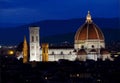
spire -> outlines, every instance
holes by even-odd
[[[24,36],[23,49],[23,63],[27,63],[28,57],[28,48],[27,44],[26,37]]]
[[[86,17],[86,21],[87,23],[91,23],[92,21],[90,13],[90,11],[88,11],[88,13]]]
[[[24,38],[24,44],[27,44],[26,37],[25,35]]]

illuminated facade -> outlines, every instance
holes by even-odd
[[[42,44],[42,61],[48,61],[48,49],[49,45],[47,43],[43,43],[45,44]]]
[[[93,22],[91,18],[91,16],[89,12],[88,11],[88,15],[86,17],[86,21],[77,31],[75,35],[74,45],[75,49],[81,49],[83,47],[87,49],[92,49],[94,45],[95,50],[96,49],[105,48],[104,36],[102,32],[98,26],[94,23]]]
[[[58,61],[60,59],[64,59],[68,60],[73,61],[76,59],[76,55],[74,51],[73,53],[74,48],[65,47],[67,48],[63,47],[50,47],[48,50],[48,61]]]
[[[96,59],[101,57],[100,52],[101,48],[105,48],[105,41],[104,36],[102,32],[98,26],[93,22],[89,11],[88,12],[88,13],[86,17],[86,21],[77,31],[75,35],[74,46],[74,47],[78,52],[80,49],[84,49],[85,50],[87,54],[86,58],[88,59],[92,59],[97,61],[98,60]],[[80,56],[80,53],[79,54]]]
[[[39,38],[39,27],[31,27],[29,28],[30,38],[30,61],[40,61],[40,51]]]
[[[105,41],[104,36],[102,32],[99,27],[95,24],[93,22],[89,11],[88,10],[88,14],[87,14],[85,23],[78,29],[75,35],[74,43],[74,47],[72,48],[66,47],[60,48],[62,47],[52,47],[48,48],[49,45],[48,44],[44,44],[42,45],[42,49],[39,49],[39,27],[30,27],[30,61],[58,61],[60,59],[65,59],[73,61],[77,59],[78,60],[82,61],[86,61],[86,59],[95,60],[96,62],[98,58],[102,58],[103,60],[108,59],[113,60],[110,57],[110,53],[108,52],[106,53],[101,50],[101,49],[105,49]]]

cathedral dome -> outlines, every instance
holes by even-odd
[[[87,40],[89,40],[93,39],[97,40],[95,39],[104,40],[104,36],[102,32],[97,25],[92,22],[91,16],[89,11],[88,10],[88,15],[86,17],[86,21],[77,31],[75,35],[75,41],[77,41],[84,40],[82,41]]]

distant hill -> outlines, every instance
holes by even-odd
[[[21,42],[23,41],[24,34],[25,35],[27,36],[27,40],[29,41],[29,27],[32,26],[39,26],[40,28],[40,36],[41,42],[47,42],[52,43],[68,41],[72,43],[73,43],[75,33],[80,26],[85,22],[85,19],[82,18],[78,19],[62,20],[49,20],[37,22],[29,24],[24,25],[22,26],[11,28],[0,28],[0,44],[13,45],[17,45]],[[106,41],[116,40],[120,40],[119,39],[118,35],[120,35],[120,24],[118,20],[120,19],[117,18],[93,18],[93,22],[99,26],[101,28],[105,35]]]
[[[57,42],[61,43],[67,41],[68,41],[68,42],[73,44],[74,40],[74,38],[75,32],[71,32],[71,33],[62,34],[50,36],[45,37],[41,38],[41,42],[45,43],[43,42],[56,43],[56,42],[59,43]],[[107,29],[102,29],[103,32],[105,37],[105,41],[108,43],[114,41],[120,41],[120,36],[119,38],[120,33],[120,29],[113,29],[109,28],[111,29],[105,28]]]

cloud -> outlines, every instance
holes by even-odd
[[[5,9],[18,8],[22,8],[20,7],[24,8],[22,7],[27,8],[41,7],[43,5],[41,4],[48,3],[46,4],[51,4],[51,1],[49,0],[0,0],[0,9]]]
[[[29,22],[42,20],[49,19],[62,19],[75,18],[79,18],[85,16],[88,10],[92,11],[91,13],[95,15],[93,16],[116,16],[117,13],[119,9],[118,8],[118,0],[85,0],[52,0],[0,0],[0,22],[1,20],[5,22],[10,22],[14,21],[19,22]]]
[[[8,9],[0,10],[3,12],[0,13],[1,19],[0,17],[0,22],[24,22],[28,20],[28,22],[30,18],[31,19],[34,15],[38,13],[38,11],[36,10],[31,9],[27,8],[17,8],[15,9]],[[37,16],[38,16],[38,15],[37,14]]]

